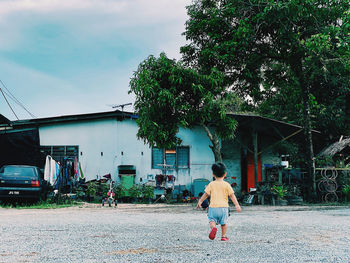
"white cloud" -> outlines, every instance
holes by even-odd
[[[133,95],[128,95],[128,85],[130,74],[128,70],[121,70],[117,68],[107,71],[99,72],[95,71],[90,74],[78,76],[69,80],[63,80],[23,66],[1,59],[0,62],[0,78],[12,94],[33,114],[38,117],[44,117],[75,114],[93,112],[108,111],[113,109],[107,104],[121,104],[135,101]],[[16,119],[3,97],[0,94],[0,114],[1,114],[12,120]],[[7,97],[10,104],[20,119],[26,119],[30,118],[29,114],[12,100]],[[132,108],[127,109],[132,111]]]
[[[187,19],[185,6],[190,4],[191,0],[0,0],[0,77],[14,94],[19,99],[36,115],[40,117],[102,111],[110,109],[105,104],[121,104],[133,101],[133,96],[127,94],[129,80],[138,64],[150,54],[157,55],[164,50],[169,57],[179,58],[179,48],[184,42],[184,37],[180,35],[184,30],[184,24]],[[0,99],[0,112],[11,119],[15,119],[1,96]],[[28,114],[16,107],[20,118],[29,118]],[[91,53],[92,60],[85,60],[84,56],[88,57]]]
[[[85,22],[89,23],[96,18],[101,18],[102,14],[105,18],[112,17],[116,18],[114,23],[122,26],[129,25],[140,25],[140,22],[148,24],[153,23],[158,23],[185,17],[184,7],[191,1],[187,0],[113,0],[28,0],[6,0],[0,2],[0,17],[3,19],[8,16],[19,14],[23,14],[42,15],[50,17],[62,17],[63,14],[66,17],[80,15],[90,17]]]
[[[149,27],[169,26],[169,30],[162,33],[167,34],[172,34],[179,36],[184,30],[184,24],[187,18],[185,6],[189,4],[191,0],[84,0],[5,0],[0,2],[0,33],[3,37],[0,42],[0,49],[5,50],[12,50],[19,47],[21,43],[26,42],[24,32],[33,27],[39,24],[56,24],[68,29],[78,38],[85,39],[92,37],[108,37],[113,32],[122,34],[137,35],[147,34],[146,30],[140,30]],[[177,27],[174,31],[174,25]]]

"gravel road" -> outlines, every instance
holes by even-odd
[[[350,262],[350,207],[271,207],[265,206],[243,207],[242,213],[232,212],[229,219],[228,242],[221,242],[219,237],[213,241],[208,239],[209,228],[205,212],[196,210],[190,205],[142,205],[120,204],[117,208],[101,207],[97,205],[45,210],[39,209],[28,210],[12,209],[0,209],[0,262],[131,262],[296,262]]]

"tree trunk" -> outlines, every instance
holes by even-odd
[[[253,139],[254,157],[254,187],[258,187],[258,134],[254,127],[253,134]]]
[[[212,144],[213,145],[209,145],[209,146],[212,151],[214,155],[215,162],[222,162],[222,157],[220,143],[219,139],[215,131],[213,132],[211,131],[207,125],[203,124],[202,125],[206,132]]]
[[[309,187],[308,198],[312,200],[315,200],[316,196],[316,185],[314,167],[314,156],[312,138],[311,124],[310,117],[310,113],[309,96],[310,92],[309,91],[309,87],[302,87],[303,91],[303,113],[304,129],[306,152],[306,164],[307,172],[309,176],[308,178],[309,180]]]
[[[302,71],[302,62],[300,58],[295,59],[296,64],[292,64],[292,69],[295,73],[298,80],[302,92],[303,110],[303,123],[304,129],[305,147],[306,151],[305,155],[306,163],[306,170],[308,177],[308,198],[310,201],[316,199],[316,186],[314,166],[314,156],[313,147],[311,126],[310,115],[310,106],[309,101],[310,91],[309,87],[305,82],[304,75]]]

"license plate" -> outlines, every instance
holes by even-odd
[[[19,195],[19,191],[9,191],[9,194],[12,195]]]

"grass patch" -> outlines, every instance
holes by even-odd
[[[326,206],[324,207],[331,206],[349,206],[350,208],[350,202],[332,202],[326,203],[322,202],[318,203],[312,203],[304,202],[303,205],[310,206]]]
[[[81,202],[72,201],[59,204],[55,203],[53,203],[48,200],[49,201],[42,201],[35,203],[6,203],[4,204],[2,203],[1,202],[0,207],[4,208],[8,208],[8,209],[12,208],[21,209],[52,209],[65,208],[69,207],[78,206],[82,204]]]

